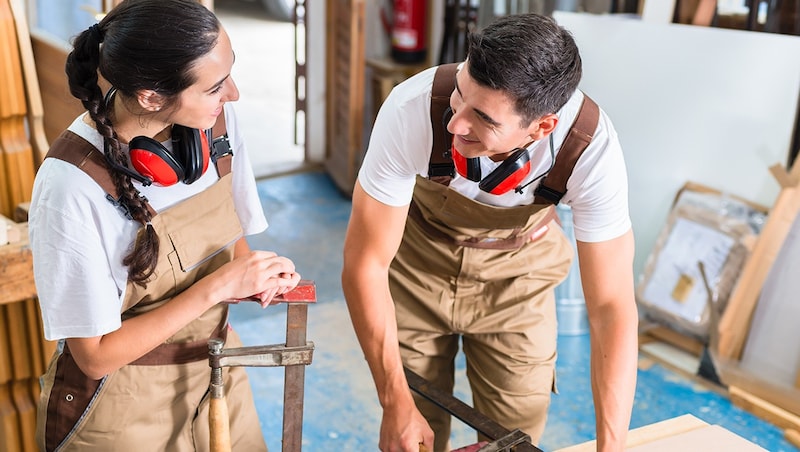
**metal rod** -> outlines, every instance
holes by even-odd
[[[446,411],[491,440],[496,440],[510,436],[513,432],[502,426],[457,398],[433,386],[426,380],[409,369],[404,367],[405,374],[410,388],[422,396]],[[543,452],[529,442],[524,442],[516,445],[514,450],[518,452]]]

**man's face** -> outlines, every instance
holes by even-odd
[[[454,145],[460,154],[468,158],[488,156],[497,161],[504,159],[513,149],[525,146],[531,142],[543,138],[540,123],[544,118],[534,121],[526,127],[523,123],[521,116],[515,112],[512,100],[506,93],[479,85],[470,75],[466,61],[456,75],[456,86],[450,98],[450,106],[454,114],[447,125],[448,131],[454,135]]]

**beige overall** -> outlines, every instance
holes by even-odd
[[[402,358],[405,365],[441,389],[451,393],[454,385],[454,360],[462,338],[474,408],[509,429],[520,428],[538,442],[544,428],[551,393],[555,388],[555,368],[557,332],[554,287],[567,276],[574,250],[560,228],[552,205],[532,205],[509,208],[493,207],[467,198],[441,184],[418,177],[402,243],[390,269],[390,286],[396,307]],[[450,415],[440,408],[418,397],[417,404],[435,431],[435,452],[449,450]]]
[[[209,337],[227,337],[226,346],[241,347],[241,340],[227,325],[227,305],[217,305],[192,322],[150,353],[97,381],[86,378],[75,363],[67,347],[53,358],[43,379],[43,388],[38,409],[37,440],[42,451],[205,451],[209,449],[208,417],[210,369],[208,362],[207,343]],[[122,311],[122,320],[134,317],[164,304],[198,280],[231,260],[235,241],[242,236],[231,193],[231,175],[227,174],[210,188],[154,216],[151,222],[160,238],[160,255],[155,273],[145,289],[129,283]],[[235,451],[262,451],[266,449],[245,370],[240,367],[224,368],[225,393],[230,414],[232,446]]]
[[[534,204],[509,208],[490,206],[465,197],[447,187],[455,173],[451,151],[452,136],[445,127],[458,64],[454,63],[438,66],[431,90],[430,118],[433,136],[428,172],[430,179],[418,176],[400,248],[390,268],[389,281],[396,308],[400,348],[404,365],[445,392],[452,394],[454,385],[454,361],[461,339],[475,409],[510,430],[519,428],[538,442],[544,430],[551,392],[555,391],[555,368],[557,328],[554,289],[567,275],[573,256],[573,248],[559,227],[554,205],[560,202],[574,166],[592,139],[598,123],[599,107],[587,95],[562,144],[551,169],[534,189]],[[417,405],[435,432],[435,452],[449,451],[450,414],[415,394]]]

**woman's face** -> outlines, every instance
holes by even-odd
[[[215,123],[218,116],[222,111],[225,102],[238,100],[239,92],[231,76],[231,71],[235,58],[229,37],[224,28],[220,27],[220,31],[216,46],[206,55],[198,59],[192,70],[196,75],[197,81],[181,93],[178,102],[178,106],[171,116],[171,122],[192,128],[203,129],[211,128]]]

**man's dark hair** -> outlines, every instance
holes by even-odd
[[[471,34],[469,38],[468,69],[470,76],[480,85],[505,92],[512,98],[517,112],[523,118],[524,126],[546,114],[555,113],[566,103],[579,84],[582,73],[581,60],[578,48],[571,34],[549,17],[536,14],[520,14],[501,17],[481,30]]]

